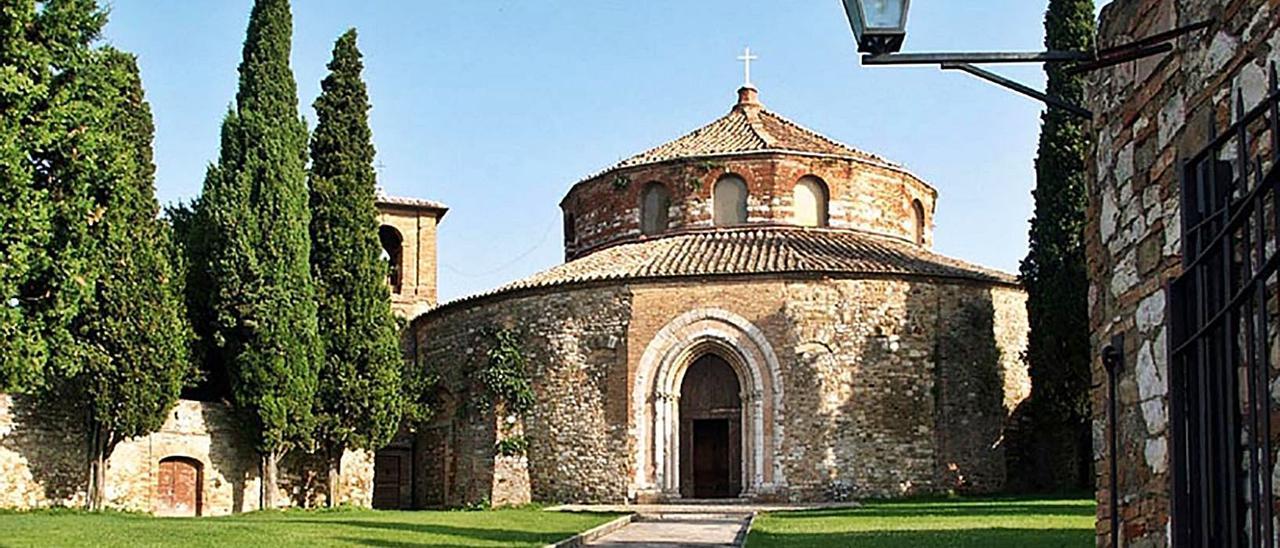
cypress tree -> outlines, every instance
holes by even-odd
[[[82,368],[61,380],[57,393],[82,406],[88,420],[89,449],[89,507],[97,509],[103,505],[106,460],[119,441],[158,430],[190,377],[189,334],[181,298],[181,281],[170,262],[173,242],[167,225],[158,219],[159,207],[154,195],[154,169],[151,150],[154,128],[134,57],[108,49],[86,75],[98,81],[102,104],[112,109],[103,130],[111,133],[103,138],[112,144],[110,162],[116,169],[94,192],[102,201],[98,249],[101,269],[92,297],[73,323],[73,338],[84,348]]]
[[[213,230],[208,221],[206,209],[201,207],[200,197],[189,203],[179,203],[165,208],[165,214],[172,231],[174,243],[174,262],[185,267],[180,270],[184,287],[184,305],[187,312],[187,320],[192,328],[191,360],[194,366],[193,381],[182,394],[184,398],[202,401],[230,402],[231,392],[228,367],[223,355],[214,344],[214,324],[210,306],[212,281],[210,280],[208,236]]]
[[[209,230],[207,263],[210,292],[208,317],[212,323],[211,344],[228,366],[232,398],[256,433],[256,447],[261,457],[261,506],[267,508],[275,506],[278,458],[286,451],[309,441],[318,368],[320,364],[315,297],[310,268],[310,246],[306,180],[307,129],[299,114],[296,86],[289,62],[292,22],[288,0],[256,0],[251,13],[239,71],[240,79],[235,104],[223,121],[219,161],[208,170],[198,212]]]
[[[375,153],[368,121],[369,99],[361,74],[363,68],[355,29],[349,30],[337,40],[319,98],[315,101],[318,123],[311,142],[310,190],[312,262],[316,285],[320,336],[324,358],[316,399],[317,437],[327,462],[327,505],[334,505],[341,457],[347,447],[375,450],[389,442],[399,424],[403,403],[399,389],[402,362],[380,243],[377,236],[376,179],[373,163]]]
[[[1084,240],[1086,198],[1087,121],[1060,109],[1048,108],[1042,116],[1042,127],[1036,164],[1035,206],[1029,234],[1029,253],[1021,265],[1021,277],[1028,294],[1027,308],[1030,331],[1026,356],[1032,382],[1030,417],[1036,433],[1032,442],[1033,462],[1027,463],[1050,488],[1088,485],[1091,481],[1089,427],[1090,352],[1087,301],[1088,288]],[[1049,50],[1090,51],[1094,42],[1094,6],[1092,0],[1050,0],[1045,19],[1046,45]],[[1047,64],[1048,94],[1079,105],[1083,100],[1083,77],[1066,73],[1061,64]]]

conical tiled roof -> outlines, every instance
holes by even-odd
[[[613,166],[610,170],[666,161],[675,159],[763,152],[787,152],[842,157],[897,167],[885,159],[838,142],[802,126],[764,108],[757,98],[757,91],[749,86],[739,89],[739,101],[728,114],[681,137],[626,159]]]
[[[1017,283],[1016,276],[940,255],[896,238],[849,230],[770,226],[760,227],[744,226],[691,232],[610,247],[509,284],[492,291],[451,302],[447,306],[516,291],[595,282],[714,276],[776,274],[819,274],[837,277],[860,276],[905,276],[962,279],[995,284],[1012,285]]]

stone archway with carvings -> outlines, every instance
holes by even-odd
[[[712,353],[724,359],[738,376],[741,393],[741,473],[744,497],[772,494],[786,484],[782,464],[774,455],[779,452],[783,437],[783,389],[777,357],[763,332],[744,317],[722,309],[707,308],[689,311],[671,321],[657,333],[642,355],[633,387],[633,423],[636,428],[636,447],[632,497],[678,498],[680,493],[680,471],[679,400],[685,373],[698,358]]]

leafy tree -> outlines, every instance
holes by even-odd
[[[186,337],[176,280],[168,260],[168,234],[156,217],[151,156],[152,122],[133,57],[111,49],[93,47],[107,16],[92,0],[2,0],[0,10],[0,164],[5,179],[0,191],[0,284],[5,300],[0,317],[0,379],[4,385],[83,412],[89,436],[89,506],[102,506],[105,460],[118,440],[156,430],[177,397],[187,373]]]
[[[36,384],[46,357],[44,339],[35,316],[42,296],[32,282],[47,273],[49,263],[45,248],[51,237],[51,209],[47,186],[35,184],[35,166],[31,160],[36,157],[35,142],[49,140],[32,121],[42,119],[41,113],[57,106],[45,101],[49,91],[48,53],[34,31],[38,16],[33,0],[0,0],[0,391],[27,389]]]
[[[96,509],[103,505],[106,460],[119,441],[158,430],[190,377],[189,336],[181,294],[181,281],[171,263],[172,241],[169,229],[158,217],[159,207],[154,195],[154,168],[151,148],[154,128],[134,57],[107,49],[87,77],[102,80],[95,87],[101,91],[101,104],[110,108],[103,139],[113,145],[104,150],[116,170],[93,191],[103,202],[97,246],[101,267],[92,297],[72,325],[73,337],[82,348],[83,366],[60,380],[59,394],[72,396],[68,400],[84,407],[88,421],[90,469],[89,505]]]
[[[198,198],[189,203],[179,203],[165,208],[165,215],[172,229],[174,242],[174,262],[185,266],[180,270],[184,283],[184,303],[187,313],[187,320],[192,328],[194,337],[191,347],[191,360],[195,369],[193,383],[183,392],[183,397],[200,401],[230,402],[231,391],[228,367],[223,355],[214,344],[214,324],[210,306],[212,280],[210,280],[208,235],[213,231],[208,222],[207,209],[202,208]]]
[[[326,503],[335,504],[341,456],[348,446],[374,450],[388,443],[398,427],[404,402],[400,390],[402,362],[396,323],[390,307],[390,295],[377,232],[376,189],[372,135],[368,123],[369,98],[361,74],[363,68],[355,29],[349,30],[337,40],[321,94],[314,104],[319,120],[311,142],[310,188],[312,263],[316,284],[320,336],[324,354],[316,401],[317,437],[328,463]]]
[[[1042,487],[1065,487],[1072,483],[1086,485],[1092,480],[1087,468],[1090,460],[1089,425],[1090,352],[1087,301],[1088,288],[1084,239],[1086,198],[1085,178],[1089,144],[1085,121],[1061,109],[1049,108],[1043,115],[1036,169],[1035,207],[1029,235],[1030,251],[1021,266],[1021,277],[1028,293],[1027,309],[1030,328],[1027,355],[1032,382],[1031,419],[1036,426],[1035,462],[1040,477],[1057,478]],[[1047,49],[1054,50],[1089,51],[1095,39],[1093,0],[1050,0],[1045,19]],[[1048,94],[1078,104],[1083,102],[1083,77],[1068,74],[1061,64],[1047,64]]]
[[[224,117],[219,161],[209,168],[199,204],[208,229],[209,318],[212,322],[212,347],[228,365],[233,401],[256,431],[256,447],[261,457],[261,506],[275,506],[278,458],[289,449],[309,442],[320,355],[313,283],[310,268],[310,246],[306,180],[307,129],[298,114],[296,86],[289,62],[292,22],[288,0],[257,0],[252,10],[244,46],[235,106]]]
[[[93,194],[97,184],[114,176],[105,164],[112,155],[102,152],[113,145],[97,123],[105,113],[98,90],[84,75],[92,69],[100,54],[91,47],[105,23],[105,14],[90,0],[0,0],[0,113],[0,167],[7,183],[0,188],[0,295],[0,383],[18,391],[41,392],[49,379],[74,373],[83,364],[82,349],[71,337],[72,321],[92,294],[97,277],[97,225],[103,206],[101,197]]]

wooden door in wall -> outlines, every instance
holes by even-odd
[[[177,457],[164,459],[159,462],[157,493],[157,514],[169,516],[201,516],[202,475],[199,462],[191,459]]]
[[[400,452],[384,451],[375,455],[375,475],[373,499],[373,508],[378,509],[402,509],[401,498],[401,477],[402,459],[407,457]]]
[[[705,420],[693,420],[693,446],[692,450],[694,498],[725,498],[734,496],[731,483],[730,421],[726,419],[707,419]]]

